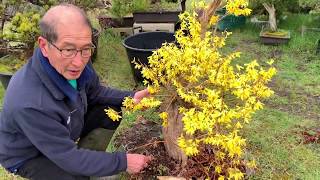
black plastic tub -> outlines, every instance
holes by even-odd
[[[8,73],[0,73],[0,81],[4,88],[6,89],[12,76],[12,74]]]
[[[174,33],[158,31],[154,31],[156,32],[147,32],[141,33],[131,36],[128,37],[124,40],[123,45],[126,49],[127,55],[131,65],[135,79],[135,80],[140,82],[144,80],[140,71],[140,70],[134,68],[135,65],[132,62],[132,60],[136,59],[136,62],[139,62],[144,65],[148,65],[148,57],[153,54],[151,53],[155,50],[159,49],[162,45],[162,44],[166,42],[170,43],[175,41]]]

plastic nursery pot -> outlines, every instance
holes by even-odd
[[[1,73],[0,71],[0,79],[1,83],[5,89],[6,89],[12,76],[12,74],[8,73]]]
[[[151,53],[154,51],[158,49],[162,46],[162,44],[166,42],[170,43],[175,41],[174,33],[158,31],[154,31],[156,32],[147,32],[136,34],[132,36],[127,37],[123,42],[123,46],[125,47],[127,53],[128,59],[130,62],[134,77],[136,81],[140,82],[144,81],[141,73],[140,70],[134,68],[135,64],[132,63],[133,60],[144,65],[148,65],[148,57],[153,54]]]

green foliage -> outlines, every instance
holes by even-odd
[[[282,15],[285,12],[298,12],[299,10],[299,5],[298,0],[251,0],[249,4],[251,9],[252,9],[254,14],[260,14],[265,12],[265,10],[262,4],[264,3],[273,4],[274,4],[276,10],[276,14],[278,17]]]
[[[145,11],[149,6],[149,0],[113,0],[112,3],[111,11],[110,11],[112,15],[119,18],[123,17],[131,13],[139,11]]]
[[[21,4],[23,1],[24,0],[3,0],[2,3],[3,4],[8,5],[12,5],[12,6]]]
[[[19,41],[25,43],[29,45],[35,42],[37,37],[38,36],[40,32],[38,26],[38,24],[40,20],[40,14],[34,11],[30,11],[30,12],[21,13],[19,12],[14,16],[8,26],[9,26],[8,31],[4,32],[4,38],[8,40],[15,41]]]
[[[144,11],[149,8],[150,5],[149,0],[132,0],[132,10],[133,12]]]
[[[311,8],[311,9],[310,13],[313,14],[320,14],[320,1],[318,0],[299,0],[299,5],[304,8]]]
[[[111,14],[113,15],[120,18],[125,16],[134,12],[156,11],[168,11],[177,10],[179,6],[178,7],[179,4],[174,2],[170,2],[165,0],[162,0],[158,3],[152,4],[151,5],[150,0],[114,0],[112,1]]]
[[[113,0],[112,2],[112,6],[110,11],[113,16],[120,18],[125,16],[130,13],[131,13],[131,4],[132,0]]]
[[[41,6],[46,10],[48,10],[50,7],[59,3],[58,0],[39,0],[37,5]]]
[[[4,12],[5,7],[4,4],[0,4],[0,14],[1,16]]]
[[[75,4],[80,7],[86,10],[88,10],[92,8],[95,8],[98,0],[75,0]]]

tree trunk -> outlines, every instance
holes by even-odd
[[[216,11],[219,7],[220,7],[222,0],[213,0],[206,9],[198,9],[197,11],[198,15],[198,19],[201,25],[201,38],[204,38],[206,33],[208,29],[208,25],[210,20],[213,14],[214,15]]]
[[[164,143],[167,153],[168,151],[169,156],[181,162],[182,162],[182,166],[186,165],[187,159],[187,157],[177,144],[177,140],[182,133],[183,131],[183,124],[181,120],[182,119],[182,115],[178,112],[178,107],[179,109],[178,103],[175,99],[174,101],[170,103],[166,102],[162,103],[165,105],[162,107],[166,108],[166,112],[168,113],[168,122],[167,126],[162,128],[162,131],[165,143]]]
[[[266,4],[268,3],[263,3],[263,5],[268,12],[269,16],[269,20],[268,21],[271,31],[273,32],[277,31],[276,13],[276,10],[273,4],[272,5]]]

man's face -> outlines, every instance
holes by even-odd
[[[79,78],[90,58],[91,57],[82,57],[80,50],[74,57],[70,58],[65,58],[57,48],[67,50],[72,50],[76,49],[78,50],[87,49],[92,47],[91,32],[90,28],[82,23],[76,22],[69,26],[65,26],[61,24],[57,25],[56,29],[57,35],[58,33],[58,38],[56,42],[51,43],[47,41],[46,53],[44,55],[48,58],[51,65],[64,77],[68,80],[71,80]],[[73,28],[67,28],[71,26]]]

